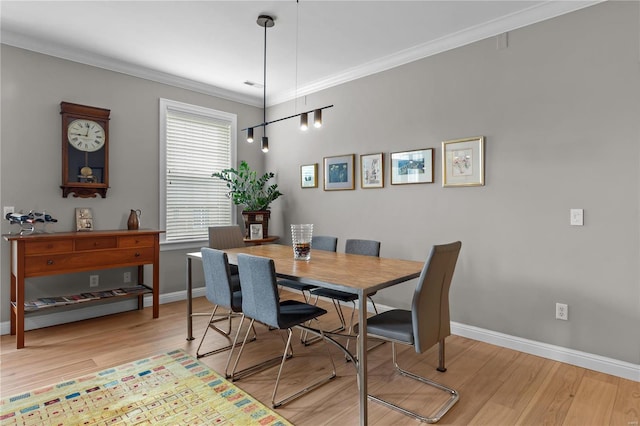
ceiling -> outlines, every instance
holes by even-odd
[[[255,23],[258,15],[267,14],[275,18],[275,26],[267,30],[267,104],[272,105],[441,52],[595,4],[600,1],[505,1],[362,1],[295,0],[280,1],[14,1],[0,0],[0,26],[2,43],[258,106],[263,102],[263,89],[244,82],[263,83],[264,28]]]

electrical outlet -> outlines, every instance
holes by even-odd
[[[7,214],[10,214],[15,212],[15,210],[14,206],[4,206],[3,209],[3,218],[6,218]]]
[[[568,304],[556,303],[556,319],[563,320],[568,320]]]
[[[98,287],[99,285],[99,275],[90,275],[90,287]]]
[[[131,272],[124,272],[124,274],[123,279],[124,283],[130,283],[131,281]]]

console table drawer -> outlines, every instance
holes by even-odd
[[[82,250],[93,250],[102,249],[117,248],[117,239],[114,235],[113,237],[106,237],[75,239],[75,250],[79,251]]]
[[[142,236],[129,236],[119,237],[118,242],[118,247],[124,248],[131,247],[153,247],[155,244],[155,237],[152,235],[144,235]]]
[[[97,253],[75,253],[48,255],[37,255],[25,257],[25,276],[35,276],[95,269],[99,268],[120,267],[153,263],[155,250],[152,246],[151,248],[108,250]]]
[[[25,244],[25,254],[28,255],[36,254],[55,253],[60,253],[69,252],[73,251],[73,240],[65,240],[43,241],[32,242],[28,244]]]

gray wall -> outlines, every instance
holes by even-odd
[[[166,98],[221,110],[237,114],[239,129],[261,121],[261,109],[114,72],[2,45],[1,80],[2,107],[1,150],[1,204],[26,211],[44,209],[60,221],[49,229],[57,231],[75,230],[75,207],[93,208],[95,230],[125,229],[129,209],[142,209],[141,224],[143,228],[159,229],[159,98]],[[105,199],[61,198],[61,123],[59,103],[65,101],[110,109],[110,188]],[[192,250],[162,251],[161,256],[160,286],[162,294],[185,290],[185,253]],[[57,294],[72,294],[78,290],[88,291],[88,272],[74,275],[31,279],[27,291],[29,297],[51,295],[51,285],[55,285]],[[3,240],[0,244],[2,259],[0,321],[9,321],[9,244]],[[237,157],[246,160],[260,171],[264,166],[264,156],[258,146],[238,143]],[[120,270],[99,272],[102,285],[121,283],[123,278]],[[17,230],[3,218],[1,224],[2,234]]]
[[[340,251],[346,238],[370,238],[382,241],[382,256],[424,260],[432,244],[461,239],[463,247],[451,292],[453,321],[638,364],[640,360],[640,228],[640,80],[638,2],[609,2],[509,33],[509,49],[496,50],[493,38],[308,96],[305,109],[333,103],[335,107],[325,111],[325,128],[301,134],[292,119],[269,127],[270,153],[263,157],[257,146],[239,142],[239,158],[274,171],[285,196],[273,203],[273,232],[286,237],[289,223],[313,222],[316,234],[331,234],[340,237]],[[260,121],[259,109],[119,74],[2,46],[2,90],[1,205],[51,210],[61,221],[55,230],[73,229],[73,209],[78,206],[93,207],[98,229],[124,228],[129,208],[142,208],[144,227],[158,227],[158,97],[165,97],[238,113],[238,128]],[[61,199],[60,180],[59,102],[63,100],[111,108],[111,187],[105,200]],[[385,152],[387,167],[384,189],[362,190],[356,177],[357,190],[329,192],[299,188],[299,165],[323,161],[324,156]],[[440,141],[479,135],[486,136],[486,187],[441,188]],[[388,153],[429,147],[436,148],[435,184],[389,186]],[[161,253],[161,292],[167,293],[184,289],[184,250]],[[408,308],[414,281],[378,294],[379,303]],[[2,241],[2,321],[8,321],[8,244]],[[569,227],[569,208],[585,208],[585,227]],[[554,320],[555,302],[569,303],[569,322]],[[294,113],[292,102],[269,109],[268,119]],[[3,221],[2,232],[10,230]]]
[[[382,241],[381,256],[425,260],[431,245],[460,239],[464,243],[451,290],[452,321],[640,364],[640,278],[639,271],[640,121],[639,18],[638,2],[608,2],[509,33],[509,48],[496,51],[496,39],[489,39],[306,97],[308,109],[335,103],[324,115],[325,127],[302,134],[292,122],[271,127],[267,168],[276,171],[285,196],[273,209],[282,236],[290,223],[314,223],[314,233],[338,235],[340,251],[346,238],[370,238]],[[323,163],[323,156],[358,154],[385,152],[385,189],[361,189],[358,177],[355,191],[324,192],[322,188],[301,190],[298,182],[300,164]],[[481,135],[486,136],[486,187],[443,188],[441,174],[441,141]],[[388,153],[421,148],[436,148],[435,184],[389,186]],[[379,293],[378,300],[387,305],[409,307],[414,282]],[[569,226],[569,209],[584,208],[585,226]],[[555,302],[569,304],[569,322],[555,320]],[[273,118],[293,112],[293,102],[270,110]]]

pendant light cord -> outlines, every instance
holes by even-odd
[[[264,54],[263,65],[264,63],[263,70],[263,124],[264,122],[263,136],[266,136],[266,128],[267,124],[266,117],[266,81],[267,49],[267,24],[265,20],[264,27]]]

